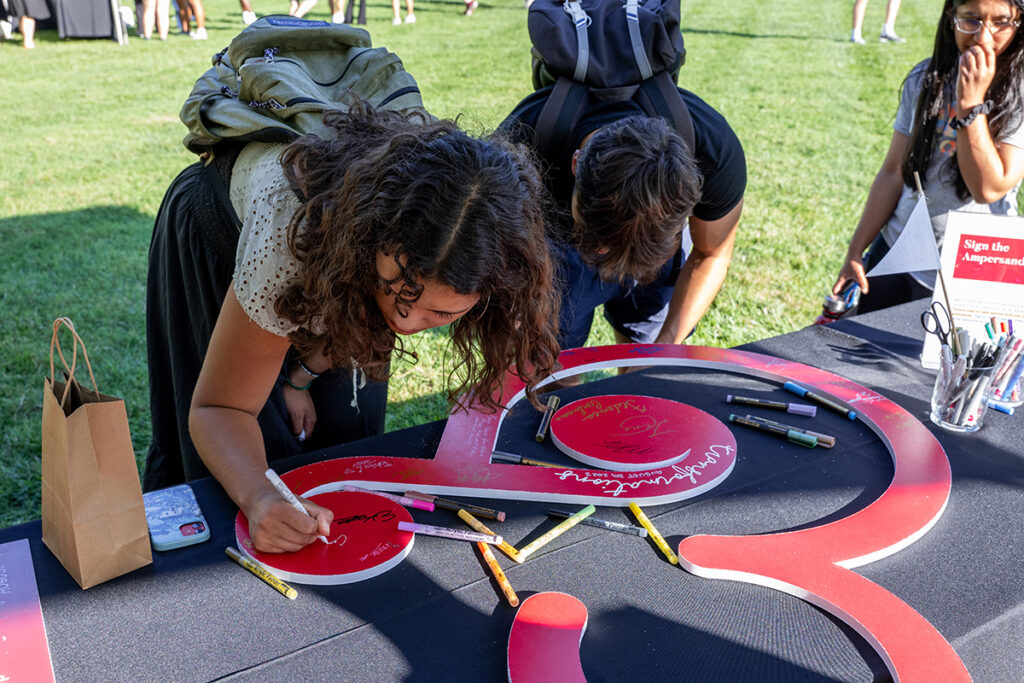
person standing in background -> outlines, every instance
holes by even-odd
[[[166,41],[168,37],[169,25],[169,19],[168,15],[169,7],[169,0],[143,0],[142,29],[142,37],[146,40],[150,40],[152,35],[153,29],[155,24],[160,41]]]
[[[896,34],[894,25],[899,9],[901,0],[887,0],[885,21],[878,42],[905,43],[905,39]],[[855,0],[853,8],[853,14],[851,38],[851,42],[858,44],[866,44],[862,34],[862,27],[868,0]]]
[[[18,18],[18,26],[23,38],[23,45],[25,49],[34,49],[36,46],[34,38],[37,21],[49,19],[53,16],[48,0],[10,0],[9,9],[11,15]]]

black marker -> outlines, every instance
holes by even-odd
[[[816,414],[816,407],[804,404],[792,403],[745,397],[731,395],[727,395],[726,402],[734,404],[752,406],[779,410],[783,410],[789,413],[813,418]]]
[[[555,411],[558,407],[561,399],[555,395],[553,395],[548,398],[547,405],[536,433],[535,438],[537,442],[543,442],[544,440],[553,415]]]
[[[815,402],[821,405],[846,416],[851,420],[856,420],[857,416],[856,412],[830,399],[812,392],[802,387],[791,381],[787,381],[784,385],[784,388],[792,393]]]

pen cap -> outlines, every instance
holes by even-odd
[[[790,403],[787,409],[787,413],[808,417],[816,417],[816,407],[814,406],[803,404],[796,404]]]

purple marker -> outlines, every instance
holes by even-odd
[[[383,492],[373,491],[350,485],[343,485],[342,491],[367,493],[384,497],[397,503],[405,507],[410,507],[432,512],[435,508],[434,503],[414,499]]]
[[[764,399],[727,395],[726,402],[734,404],[752,406],[779,410],[783,410],[789,413],[813,418],[816,414],[816,407],[811,405],[773,401]]]

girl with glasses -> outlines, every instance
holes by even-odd
[[[932,56],[913,68],[904,82],[889,150],[869,192],[867,202],[832,291],[837,295],[849,280],[855,280],[863,290],[858,311],[866,312],[931,295],[935,277],[934,271],[865,278],[865,272],[878,262],[900,235],[916,203],[915,171],[921,178],[937,243],[941,248],[948,212],[955,211],[1017,215],[1017,193],[1024,175],[1024,38],[1020,29],[1024,0],[946,0],[940,16]]]

